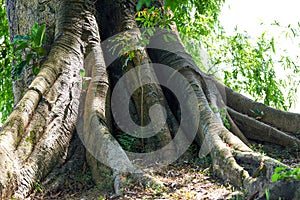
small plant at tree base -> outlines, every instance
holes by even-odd
[[[272,176],[272,182],[275,182],[279,180],[286,179],[291,179],[300,180],[300,168],[298,167],[297,167],[294,169],[289,169],[285,167],[277,167],[275,170],[273,175]]]
[[[231,127],[229,122],[226,116],[227,111],[226,108],[222,108],[219,112],[223,122],[224,126],[228,129],[230,129],[230,127]]]
[[[227,111],[226,108],[222,108],[220,111],[217,107],[210,105],[211,110],[215,113],[219,113],[224,125],[227,129],[230,129],[230,124],[228,120],[226,115]]]
[[[270,200],[270,193],[269,189],[266,189],[265,191],[266,199],[269,200]]]
[[[128,151],[132,151],[133,152],[139,150],[140,147],[141,149],[141,146],[135,144],[138,143],[139,138],[134,137],[129,134],[125,133],[120,133],[122,134],[117,134],[116,137],[119,142],[124,149]]]
[[[14,80],[17,80],[26,68],[27,67],[31,66],[33,71],[33,74],[36,75],[38,74],[40,66],[40,62],[41,58],[45,55],[46,51],[42,46],[46,40],[45,32],[46,28],[45,25],[43,25],[39,27],[37,22],[33,26],[30,31],[30,35],[19,35],[14,38],[13,43],[13,50],[14,58],[15,62],[12,69],[13,69],[13,76]]]
[[[264,146],[261,144],[252,144],[254,145],[250,145],[250,147],[253,151],[258,152],[264,155],[266,154],[264,151]]]
[[[260,109],[256,109],[254,110],[250,109],[250,111],[254,114],[256,119],[259,120],[263,118],[264,114],[264,112],[259,110]]]

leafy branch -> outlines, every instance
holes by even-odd
[[[46,54],[46,51],[42,46],[46,40],[46,37],[45,32],[46,28],[45,25],[43,25],[39,27],[37,22],[33,26],[30,31],[30,35],[18,35],[14,38],[13,43],[13,50],[14,58],[15,62],[13,66],[13,77],[16,81],[19,78],[26,68],[27,67],[31,66],[33,71],[33,74],[36,75],[38,74],[40,66],[40,61],[42,57]]]

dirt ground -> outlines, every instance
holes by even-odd
[[[118,200],[129,199],[182,199],[186,200],[189,199],[197,200],[204,199],[214,200],[229,199],[244,199],[245,194],[242,188],[237,188],[224,181],[216,178],[211,172],[211,161],[209,156],[201,159],[196,157],[198,150],[196,145],[192,145],[185,154],[182,155],[177,161],[170,165],[159,169],[148,169],[147,172],[153,177],[161,183],[161,184],[153,186],[141,184],[128,177],[121,177],[123,185],[121,196],[115,197],[111,189],[107,189],[106,192],[99,192],[100,190],[98,186],[94,185],[88,168],[85,168],[83,173],[79,176],[69,175],[70,181],[66,182],[62,187],[55,191],[44,195],[43,188],[38,188],[33,199],[50,199],[83,200],[93,200],[114,199]],[[288,149],[276,146],[256,144],[254,142],[251,148],[259,152],[264,153],[277,159],[291,166],[295,166],[300,160],[300,156],[299,152],[294,152]]]

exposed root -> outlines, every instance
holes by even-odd
[[[207,135],[206,136],[210,142],[211,148],[210,154],[212,158],[213,166],[213,170],[216,175],[220,177],[226,181],[228,181],[237,186],[241,186],[247,190],[248,198],[250,199],[255,197],[260,198],[264,197],[266,189],[269,189],[271,194],[273,192],[277,195],[272,194],[273,198],[281,197],[289,199],[297,197],[296,191],[289,195],[289,186],[293,188],[297,191],[299,189],[294,185],[299,185],[298,181],[288,180],[284,180],[274,183],[271,181],[275,168],[279,166],[283,167],[285,165],[276,160],[264,155],[252,151],[252,150],[247,151],[246,152],[244,148],[242,151],[237,148],[237,145],[229,143],[222,138],[222,139],[217,135],[212,133]],[[233,134],[229,132],[225,133],[228,135]]]
[[[149,174],[152,173],[148,170],[146,170],[150,172],[151,173],[141,171],[137,171],[134,173],[120,173],[116,171],[115,171],[113,175],[114,179],[114,190],[115,192],[113,196],[110,196],[113,198],[118,197],[123,195],[123,188],[126,187],[126,181],[129,180],[133,180],[134,183],[140,185],[144,188],[151,187],[151,188],[155,188],[156,186],[163,187],[164,185],[163,183],[152,176]]]
[[[228,106],[232,108],[238,112],[245,114],[254,118],[256,118],[255,113],[252,112],[256,110],[264,113],[260,120],[265,123],[273,127],[277,127],[280,130],[284,132],[289,132],[294,134],[299,135],[300,125],[299,120],[300,122],[300,114],[286,112],[269,107],[261,103],[256,102],[236,92],[220,83],[215,81],[219,88],[225,88],[227,101]]]
[[[77,27],[91,28],[97,25],[92,14],[84,19],[77,16],[79,20],[61,19],[65,17],[73,18],[77,11],[81,11],[84,6],[77,2],[70,3],[75,10],[65,8],[70,2],[60,1],[62,5],[58,13],[59,23],[58,32],[63,31],[67,22],[75,23],[73,29],[76,34],[73,39],[70,31],[61,35],[57,43],[59,49],[50,53],[49,58],[59,55],[63,60],[53,59],[45,62],[44,67],[7,122],[0,136],[0,160],[0,180],[1,198],[11,197],[14,193],[17,198],[25,198],[33,188],[35,183],[41,180],[46,174],[50,172],[65,155],[72,133],[77,114],[81,81],[79,70],[82,66],[84,41],[78,41],[78,34],[90,37],[86,51],[91,51],[92,62],[86,64],[93,67],[91,72],[92,80],[87,91],[84,114],[84,124],[81,131],[81,138],[89,152],[87,159],[91,167],[93,177],[96,181],[103,182],[108,181],[113,183],[116,195],[122,195],[123,173],[128,173],[136,178],[143,185],[162,185],[159,181],[137,169],[124,150],[112,134],[112,126],[113,122],[110,115],[110,85],[106,68],[100,45],[100,40],[97,29],[89,30],[81,30]],[[187,126],[194,126],[198,128],[197,137],[202,143],[199,155],[211,154],[214,172],[220,177],[238,186],[247,188],[250,198],[256,196],[261,197],[267,188],[278,189],[278,195],[285,195],[289,185],[294,188],[300,185],[298,181],[280,181],[275,183],[271,183],[271,177],[276,166],[285,166],[278,161],[253,151],[245,144],[249,144],[247,138],[274,143],[289,147],[300,146],[300,141],[287,133],[296,134],[300,131],[300,115],[296,114],[283,112],[252,101],[224,86],[211,77],[201,72],[192,60],[190,55],[185,52],[177,33],[173,33],[178,42],[166,44],[166,48],[173,48],[153,51],[151,57],[152,61],[167,65],[183,75],[189,84],[185,89],[191,89],[189,94],[195,93],[197,101],[192,100],[191,95],[187,95],[184,108],[191,113]],[[153,104],[159,104],[168,107],[160,86],[148,86],[143,88],[131,98],[136,107],[137,117],[141,125],[146,125],[149,120],[148,112]],[[120,28],[124,30],[137,26],[133,19],[134,4],[126,4],[120,15],[125,19],[120,19],[112,29]],[[158,137],[161,147],[169,142],[174,129],[179,129],[174,116],[171,116]],[[127,90],[131,86],[143,86],[142,81],[148,79],[156,82],[159,72],[155,71],[150,67],[143,76],[137,72],[133,77],[134,83],[127,83]],[[128,63],[128,70],[149,62],[145,48],[134,52],[135,58]],[[31,116],[37,118],[42,115],[34,114],[42,104],[48,106],[47,120],[43,119],[45,124],[30,124]],[[231,126],[231,132],[223,126],[222,118],[219,112],[222,108],[227,110],[226,116]],[[264,113],[259,122],[250,110],[258,110]],[[64,84],[60,84],[59,79],[67,75],[75,80],[63,80]],[[165,150],[159,158],[167,158],[172,154]],[[186,135],[177,140],[191,137],[192,133],[184,129]],[[155,41],[163,44],[164,38],[156,35]],[[32,130],[40,130],[41,134],[33,134]],[[198,118],[193,116],[195,105]],[[172,115],[171,109],[167,108],[167,114]],[[70,41],[74,45],[66,49]],[[225,88],[226,94],[222,93],[220,88]],[[171,49],[176,49],[177,53],[172,53]],[[137,38],[140,33],[133,33]],[[32,139],[32,143],[28,142],[27,138]],[[55,86],[54,91],[48,88]],[[297,199],[300,195],[294,194]],[[69,71],[64,75],[64,70]],[[53,67],[59,64],[59,68]]]
[[[72,139],[70,143],[70,147],[68,151],[67,157],[64,163],[60,163],[40,182],[35,183],[35,189],[30,196],[31,199],[45,199],[46,195],[52,199],[59,199],[55,196],[61,194],[68,192],[69,190],[79,192],[91,188],[94,184],[90,176],[89,170],[86,163],[85,158],[85,149],[80,140],[77,134],[74,134]],[[81,180],[86,180],[83,184]]]
[[[217,91],[210,78],[205,75],[204,76],[193,66],[186,66],[187,63],[193,65],[193,61],[187,61],[188,57],[180,57],[167,51],[163,51],[155,54],[155,62],[163,63],[176,69],[181,68],[185,70],[179,70],[189,82],[197,96],[198,100],[199,115],[200,117],[199,121],[198,136],[203,142],[199,153],[200,156],[210,153],[213,164],[213,171],[220,177],[225,180],[230,182],[235,185],[247,188],[250,195],[259,194],[264,194],[265,189],[275,186],[271,181],[271,176],[276,166],[282,165],[280,162],[252,151],[247,145],[231,132],[226,129],[223,124],[218,113],[214,112],[212,107],[214,106],[218,109],[222,109],[222,98],[228,105],[232,105],[232,98],[227,98],[222,92],[222,88],[217,85]],[[284,145],[292,145],[295,138],[277,130],[275,128],[271,129],[266,125],[252,118],[247,117],[248,121],[253,120],[253,126],[258,126],[261,128],[267,128],[267,131],[271,130],[276,134],[289,140]],[[240,116],[234,115],[228,107],[228,114],[232,117],[231,124],[235,124],[240,125],[237,120],[242,118]],[[243,132],[244,136],[251,139],[247,134],[246,129],[249,127],[245,125],[244,127],[236,127],[235,132],[238,132],[239,128]],[[235,104],[239,107],[248,108],[242,104]],[[257,132],[257,137],[265,137],[259,132]],[[180,49],[179,43],[176,49]],[[253,160],[249,163],[249,157]],[[181,66],[177,63],[186,64]],[[281,193],[286,193],[286,191],[281,191]],[[172,64],[174,63],[178,64],[176,66]],[[266,138],[261,139],[266,141]],[[182,55],[185,53],[180,52]],[[227,118],[230,119],[227,114]],[[269,134],[269,137],[273,136]],[[281,138],[280,136],[277,140]]]
[[[1,161],[0,166],[0,178],[1,192],[0,196],[3,198],[14,196],[22,199],[28,195],[34,187],[35,183],[40,181],[61,159],[63,159],[73,132],[77,115],[79,101],[81,81],[79,74],[79,70],[82,64],[81,52],[79,40],[72,38],[71,34],[67,33],[61,37],[53,47],[43,68],[38,76],[32,83],[29,90],[8,119],[3,128],[0,138],[0,157]],[[45,109],[47,109],[44,115],[39,113]],[[64,48],[60,47],[67,41],[68,41]],[[56,58],[59,53],[61,59]],[[70,46],[72,42],[74,46]],[[6,152],[10,154],[8,157]],[[62,86],[61,82],[65,83]]]
[[[239,138],[242,142],[248,146],[250,145],[250,144],[248,140],[242,132],[235,123],[232,119],[227,110],[226,111],[226,117],[229,123],[230,127],[230,131]]]
[[[295,137],[290,135],[262,122],[237,112],[234,110],[230,108],[228,108],[229,113],[242,130],[247,138],[260,141],[263,141],[276,144],[287,147],[299,149],[300,145],[300,140]]]

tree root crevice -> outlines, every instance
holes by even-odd
[[[259,141],[262,141],[276,144],[292,148],[299,149],[300,145],[300,140],[290,135],[262,122],[247,116],[236,111],[228,107],[228,111],[235,122],[236,122],[247,138]]]

